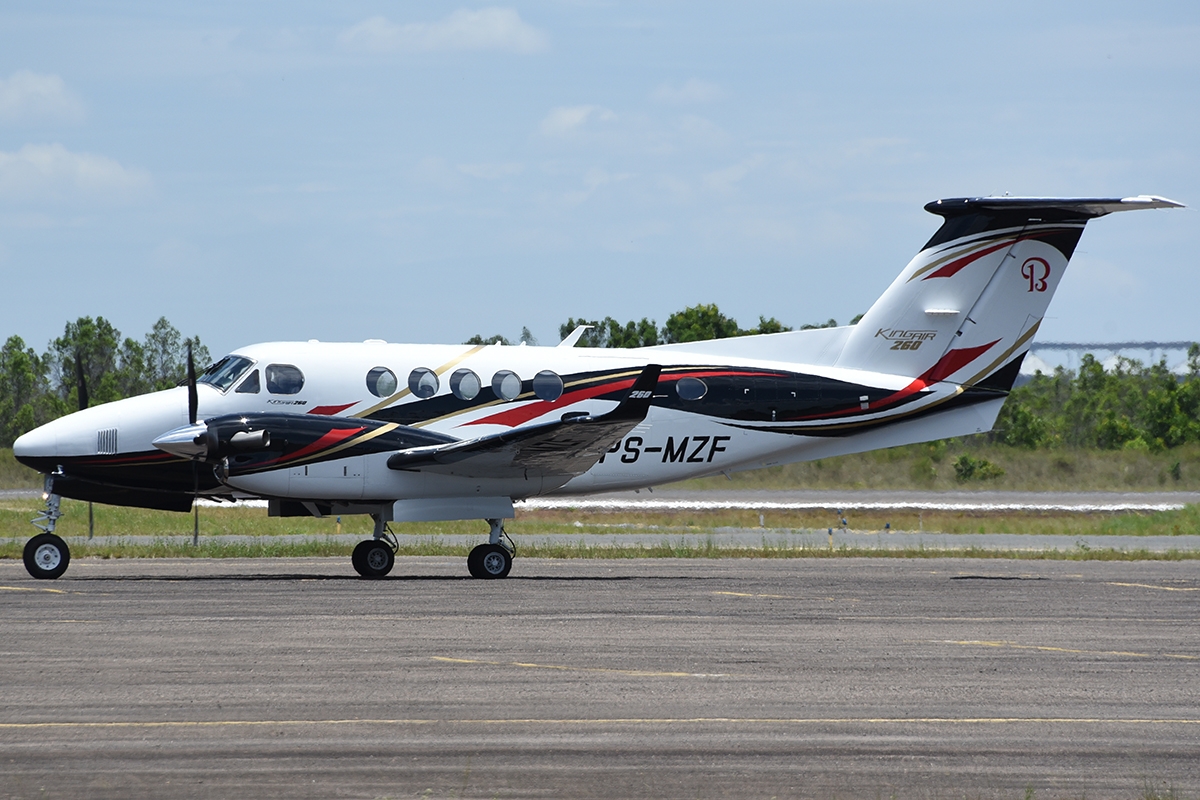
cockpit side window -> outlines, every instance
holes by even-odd
[[[259,372],[256,368],[238,386],[235,391],[237,393],[245,393],[256,394],[260,392],[260,385]]]
[[[227,391],[253,364],[253,360],[240,356],[230,355],[221,359],[206,369],[202,375],[197,378],[197,383],[204,383],[212,386],[223,392]]]
[[[273,394],[283,394],[287,395],[300,393],[304,384],[304,375],[298,368],[292,365],[280,364],[270,364],[265,369],[267,391]]]

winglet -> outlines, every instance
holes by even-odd
[[[650,407],[655,389],[662,369],[661,365],[651,364],[645,367],[630,389],[629,392],[616,408],[600,418],[606,420],[621,420],[644,419]]]

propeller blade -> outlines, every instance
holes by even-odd
[[[89,404],[89,398],[82,361],[81,354],[76,348],[75,357],[75,362],[77,386],[77,395],[79,411],[88,408]]]
[[[196,423],[198,411],[198,398],[196,382],[195,366],[191,341],[187,342],[187,374],[189,423],[193,425]]]

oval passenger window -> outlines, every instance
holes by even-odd
[[[553,402],[560,398],[564,390],[563,380],[555,373],[548,370],[537,372],[532,382],[533,391],[537,397],[545,401]]]
[[[451,376],[449,384],[453,395],[461,400],[470,400],[475,398],[479,393],[482,387],[481,381],[477,374],[469,369],[462,368],[455,371]]]
[[[369,391],[374,395],[381,398],[391,396],[396,390],[398,384],[396,376],[391,370],[384,367],[375,367],[368,372],[366,378],[366,384]]]
[[[707,386],[703,381],[697,378],[689,377],[683,377],[676,382],[676,391],[679,397],[684,400],[698,400],[704,397],[707,392]]]
[[[426,399],[435,395],[439,387],[439,382],[435,373],[428,368],[418,367],[411,372],[408,381],[409,388],[413,395],[422,399]]]
[[[512,400],[519,396],[521,389],[521,380],[514,372],[506,370],[502,370],[495,373],[492,380],[492,388],[497,397],[507,400]]]
[[[273,394],[282,394],[287,395],[299,393],[304,385],[304,375],[296,366],[283,364],[270,364],[265,369],[267,391]]]

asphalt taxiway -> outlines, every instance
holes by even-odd
[[[402,558],[385,581],[357,580],[345,559],[184,560],[78,560],[59,582],[32,581],[19,562],[0,562],[0,797],[644,797],[1023,796],[1137,797],[1149,787],[1190,796],[1200,791],[1200,562],[1091,562],[930,559],[519,560],[507,581],[473,581],[458,558]]]

